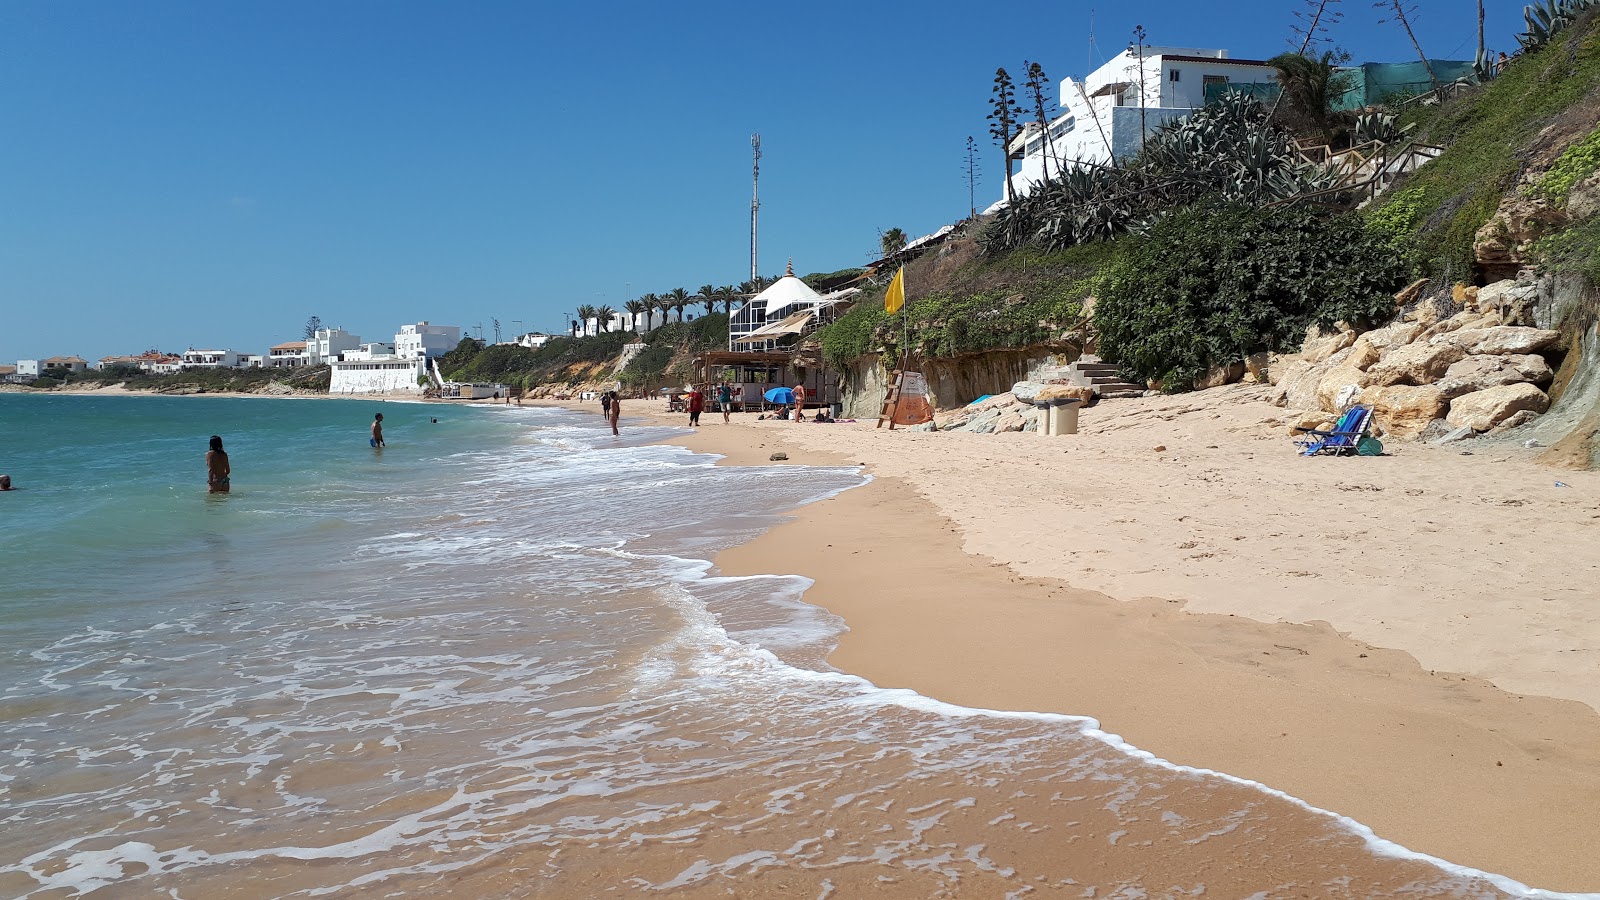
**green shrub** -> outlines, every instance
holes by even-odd
[[[1564,204],[1571,189],[1575,184],[1600,169],[1600,126],[1581,141],[1567,148],[1546,173],[1535,188],[1533,193],[1547,198],[1559,206]]]
[[[1297,350],[1307,326],[1345,320],[1367,325],[1393,314],[1393,293],[1407,277],[1402,263],[1387,249],[1385,236],[1370,231],[1354,216],[1331,216],[1308,209],[1260,210],[1205,204],[1173,213],[1156,223],[1147,237],[1131,243],[1100,282],[1094,316],[1102,356],[1139,380],[1156,379],[1169,391],[1184,391],[1209,370],[1262,350]]]

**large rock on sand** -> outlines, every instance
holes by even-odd
[[[1430,343],[1434,345],[1453,345],[1468,354],[1491,354],[1495,355],[1528,354],[1555,347],[1562,337],[1557,331],[1528,327],[1503,325],[1489,328],[1461,330],[1435,336]]]
[[[1366,369],[1365,384],[1369,386],[1384,386],[1401,384],[1418,385],[1431,384],[1443,376],[1452,364],[1462,359],[1467,354],[1460,347],[1449,343],[1426,344],[1416,343],[1397,348]]]
[[[1323,371],[1302,359],[1295,358],[1282,365],[1275,365],[1269,371],[1279,388],[1279,393],[1276,401],[1277,405],[1295,409],[1307,409],[1320,408],[1316,396],[1317,383]]]
[[[1312,364],[1326,361],[1336,353],[1352,346],[1357,336],[1351,331],[1338,331],[1325,335],[1316,330],[1313,325],[1300,351],[1301,358]]]
[[[1038,391],[1035,401],[1046,401],[1058,399],[1074,399],[1079,400],[1081,405],[1086,405],[1092,402],[1095,396],[1094,389],[1072,385],[1047,385]]]
[[[1331,411],[1343,409],[1348,406],[1360,392],[1364,375],[1361,370],[1349,366],[1339,365],[1325,371],[1317,383],[1316,394],[1317,402],[1316,407]]]
[[[1038,392],[1046,387],[1045,383],[1033,381],[1022,381],[1014,384],[1010,392],[1017,401],[1028,403],[1034,402]]]
[[[1422,330],[1420,326],[1409,323],[1399,323],[1383,328],[1376,329],[1363,333],[1359,339],[1379,351],[1380,355],[1385,354],[1396,348],[1411,343]]]
[[[1481,355],[1469,356],[1451,365],[1437,385],[1448,399],[1502,385],[1521,383],[1545,384],[1553,380],[1553,372],[1543,358],[1535,354]]]
[[[1494,387],[1460,396],[1451,401],[1447,422],[1458,427],[1470,427],[1479,432],[1488,431],[1526,409],[1541,414],[1549,409],[1550,399],[1539,387],[1526,383],[1519,383]]]
[[[1376,417],[1386,433],[1402,439],[1412,439],[1420,436],[1431,422],[1444,416],[1449,403],[1435,386],[1389,385],[1368,388],[1362,392],[1361,401],[1372,406]]]

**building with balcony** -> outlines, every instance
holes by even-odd
[[[199,350],[191,348],[182,355],[182,367],[186,369],[203,368],[240,368],[243,355],[229,349],[222,350],[208,349]]]
[[[343,352],[342,357],[344,361],[368,361],[376,359],[391,358],[395,356],[395,349],[392,344],[384,342],[363,342],[353,349]]]
[[[266,367],[277,368],[290,368],[308,365],[310,358],[307,349],[307,341],[293,341],[272,346],[266,355],[264,363]]]
[[[1018,164],[1011,182],[1016,195],[1023,196],[1047,178],[1078,165],[1095,165],[1128,158],[1140,151],[1144,138],[1162,124],[1185,117],[1236,83],[1259,94],[1262,85],[1274,83],[1275,70],[1261,60],[1230,59],[1227,50],[1146,46],[1123,51],[1082,80],[1066,77],[1059,84],[1059,113],[1044,130],[1033,122],[1026,123],[1008,146],[1011,158]],[[1001,184],[1001,202],[1005,200],[1005,187]]]
[[[61,375],[67,373],[78,373],[86,371],[89,367],[87,360],[74,356],[56,356],[40,361],[38,374],[48,374]]]
[[[441,356],[456,348],[461,339],[461,328],[454,326],[435,326],[424,320],[415,324],[402,325],[394,340],[394,354],[403,359],[430,358]]]
[[[361,344],[360,336],[346,332],[340,327],[317,329],[306,343],[307,354],[310,365],[322,365],[341,359],[344,353],[355,349]]]

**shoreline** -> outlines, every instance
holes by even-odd
[[[1483,677],[1425,668],[1409,651],[1359,639],[1319,619],[1300,622],[1200,611],[1177,599],[1117,598],[1054,577],[1020,574],[1015,565],[972,550],[970,530],[898,475],[886,474],[877,449],[823,447],[809,437],[843,430],[739,420],[725,427],[717,414],[695,432],[659,441],[722,456],[719,466],[767,465],[774,450],[788,454],[784,465],[865,465],[876,477],[867,485],[791,512],[789,520],[715,558],[717,570],[730,575],[784,573],[813,579],[804,600],[842,617],[848,629],[829,658],[832,665],[886,688],[903,688],[968,708],[1060,713],[1097,719],[1103,729],[1168,762],[1245,778],[1368,826],[1380,837],[1414,851],[1547,890],[1600,890],[1600,862],[1591,851],[1600,836],[1592,811],[1600,800],[1600,713],[1579,701],[1507,692]],[[682,424],[682,416],[648,412],[652,419]],[[545,403],[593,412],[587,405]]]

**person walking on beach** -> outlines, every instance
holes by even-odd
[[[601,394],[600,401],[602,408],[602,414],[609,420],[610,413],[611,393],[609,390]]]
[[[699,424],[699,419],[704,407],[704,396],[697,387],[692,387],[686,396],[690,425],[696,428]]]
[[[803,420],[804,415],[803,411],[807,395],[803,382],[798,382],[793,389],[794,407],[794,421],[798,422]]]
[[[613,435],[619,435],[618,423],[620,415],[620,398],[615,391],[607,391],[603,398],[603,406],[608,421],[612,429]]]
[[[369,443],[374,448],[379,448],[385,446],[382,427],[383,413],[377,413],[371,426],[371,437]]]
[[[231,467],[228,455],[223,448],[223,440],[219,435],[212,435],[209,441],[209,449],[205,457],[207,469],[208,493],[231,493]]]
[[[733,397],[732,387],[725,382],[719,385],[717,389],[717,402],[724,419],[724,423],[727,424],[731,421],[730,417]]]

